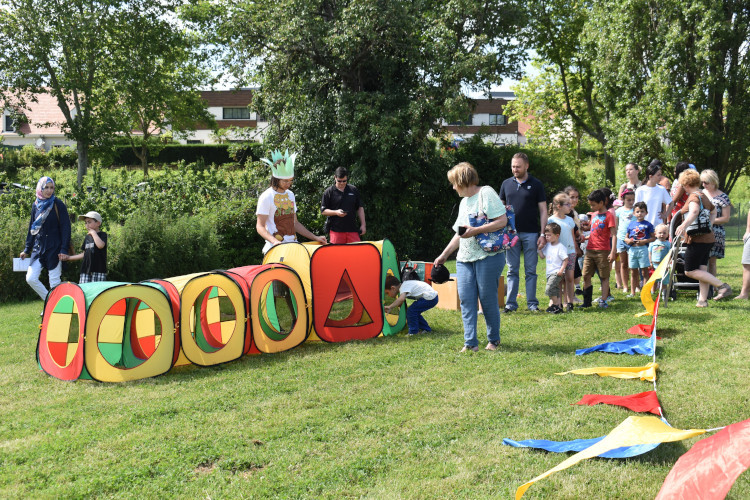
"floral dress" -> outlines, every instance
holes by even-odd
[[[719,259],[724,258],[725,250],[726,231],[723,225],[714,224],[713,229],[715,240],[714,246],[711,249],[709,257],[715,257]],[[711,202],[716,206],[717,212],[717,218],[722,216],[722,212],[725,207],[729,207],[731,203],[728,195],[723,192],[715,198],[711,198]]]

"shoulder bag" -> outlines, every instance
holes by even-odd
[[[495,252],[503,250],[503,236],[504,228],[496,231],[490,232],[480,233],[475,236],[477,242],[482,249],[487,252]],[[469,214],[469,222],[472,227],[481,227],[491,222],[487,217],[485,213],[482,213],[483,205],[482,192],[480,187],[477,212],[476,214]]]
[[[702,194],[699,198],[700,208],[697,218],[685,229],[688,236],[697,236],[710,233],[713,229],[710,219],[710,211],[703,206],[702,201]]]

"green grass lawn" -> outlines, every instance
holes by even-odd
[[[511,498],[518,486],[564,460],[568,455],[502,446],[502,438],[563,440],[603,436],[633,413],[624,408],[604,406],[586,407],[571,405],[586,393],[625,395],[652,389],[652,383],[590,376],[557,376],[553,373],[582,367],[645,365],[650,358],[599,353],[577,358],[574,349],[631,337],[624,330],[640,321],[632,316],[643,309],[639,302],[619,294],[610,310],[591,309],[558,316],[520,312],[502,317],[502,343],[500,351],[461,354],[462,328],[459,313],[433,309],[425,314],[435,333],[407,338],[403,332],[393,337],[341,344],[311,343],[281,354],[254,356],[212,368],[185,367],[158,378],[122,384],[64,383],[39,372],[34,358],[41,302],[0,305],[0,498],[116,497],[121,498],[359,498]],[[748,301],[713,302],[707,310],[695,309],[693,296],[682,294],[659,313],[658,393],[669,423],[678,428],[714,428],[750,418]],[[698,439],[662,445],[647,455],[625,460],[591,459],[541,481],[530,488],[527,498],[653,498],[676,460]],[[740,283],[740,244],[730,243],[727,258],[720,262],[720,276],[737,289]],[[728,498],[750,498],[750,473],[742,474]]]

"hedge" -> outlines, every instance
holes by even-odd
[[[188,163],[193,163],[201,161],[207,165],[212,164],[220,165],[233,162],[243,163],[247,160],[256,161],[266,153],[262,144],[168,144],[162,146],[157,155],[149,160],[149,164],[175,164],[181,161]],[[140,161],[129,145],[119,145],[114,148],[113,164],[118,165],[140,165]]]

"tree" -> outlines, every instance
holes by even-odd
[[[118,131],[127,138],[136,157],[140,160],[144,175],[148,176],[148,159],[150,154],[156,154],[163,144],[153,137],[167,130],[178,136],[188,131],[193,131],[199,122],[211,125],[216,124],[213,115],[207,111],[206,104],[197,90],[210,82],[211,76],[206,63],[208,54],[200,51],[200,39],[182,23],[178,24],[156,10],[133,12],[127,29],[138,36],[125,36],[118,49],[128,55],[129,64],[113,68],[108,76],[107,105],[106,112],[116,120]]]
[[[145,69],[133,64],[129,50],[140,40],[145,44],[161,39],[159,33],[139,30],[145,27],[164,29],[165,24],[154,20],[168,19],[174,8],[173,2],[156,0],[7,0],[0,12],[0,32],[4,41],[0,57],[0,93],[21,109],[43,92],[55,98],[64,118],[61,126],[67,137],[77,142],[78,162],[78,183],[80,187],[89,163],[88,155],[90,147],[106,145],[122,127],[122,121],[112,108],[113,89],[129,88],[126,84],[113,84],[113,76],[122,76],[129,70],[142,77],[148,69],[155,69],[154,64]],[[148,95],[149,79],[141,79],[142,96]],[[145,19],[151,22],[147,25],[137,23]],[[151,56],[160,57],[152,51]]]
[[[541,72],[538,76],[524,79],[516,92],[527,97],[519,99],[511,105],[514,115],[536,116],[536,132],[544,135],[548,141],[559,141],[569,134],[580,137],[582,132],[597,141],[602,149],[605,161],[605,177],[613,186],[615,181],[614,160],[608,142],[607,125],[610,113],[600,98],[595,62],[604,54],[597,45],[590,42],[586,37],[592,2],[585,1],[572,3],[562,0],[530,0],[527,4],[529,22],[522,35],[525,44],[536,51]]]
[[[662,2],[640,0],[623,3],[608,0],[597,3],[592,12],[589,32],[592,40],[602,51],[606,47],[609,55],[596,63],[602,97],[613,114],[608,133],[619,156],[644,159],[656,157],[669,162],[689,160],[701,169],[710,168],[717,172],[724,190],[731,191],[740,176],[749,173],[750,165],[750,57],[747,50],[750,39],[750,7],[746,2],[697,0],[673,0]]]
[[[226,47],[235,76],[260,86],[253,99],[253,107],[271,120],[265,140],[271,147],[282,146],[299,152],[295,191],[313,213],[319,213],[318,204],[321,188],[329,182],[337,165],[351,168],[351,178],[366,198],[368,233],[387,236],[405,248],[426,249],[432,236],[422,231],[423,215],[401,216],[424,208],[424,214],[434,210],[436,200],[423,200],[419,191],[420,183],[446,183],[444,166],[434,161],[435,144],[428,139],[432,132],[439,131],[441,118],[455,119],[470,113],[470,101],[463,96],[464,86],[487,89],[506,75],[517,76],[523,53],[512,37],[522,23],[521,11],[513,1],[363,0],[250,0],[223,3],[212,12],[209,3],[194,11],[194,15],[222,19],[214,29],[219,43]]]

